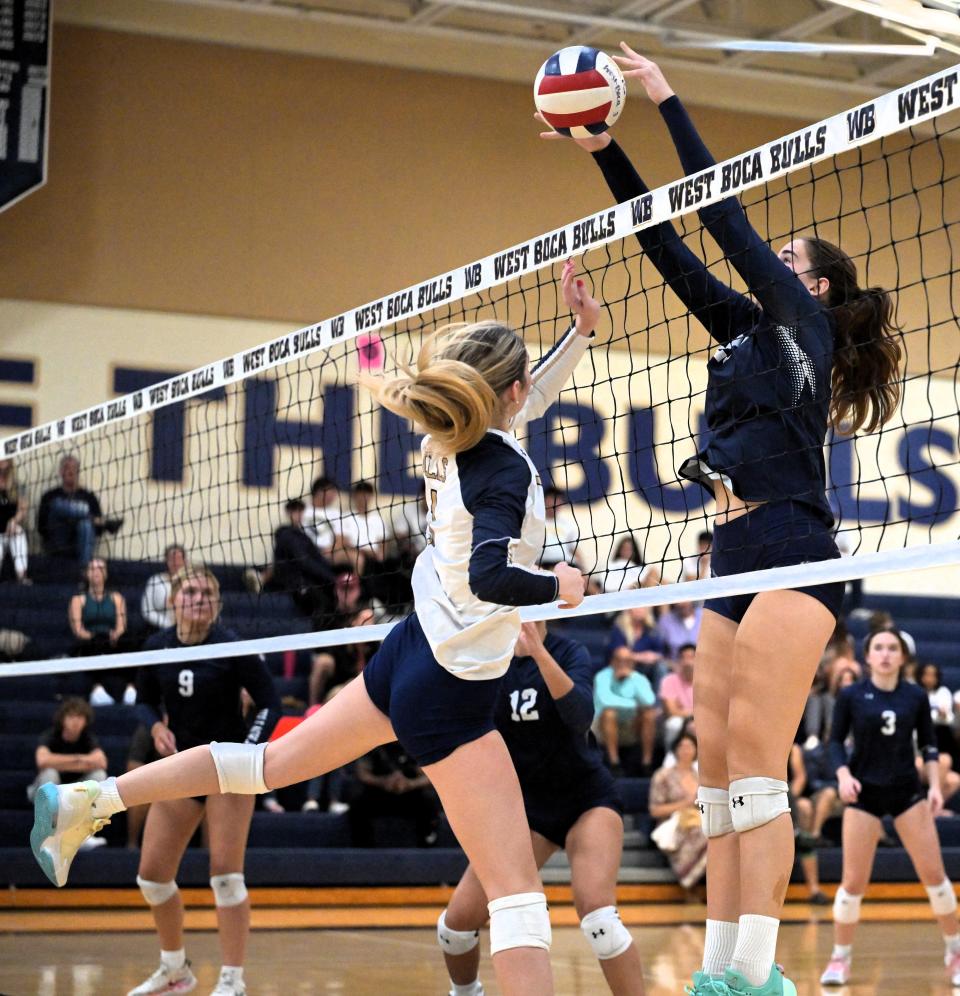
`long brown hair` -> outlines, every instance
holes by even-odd
[[[418,355],[415,370],[401,365],[399,374],[383,377],[361,375],[360,381],[372,391],[384,407],[412,421],[428,432],[441,449],[459,453],[476,445],[488,430],[500,404],[500,397],[515,381],[526,381],[527,351],[522,338],[507,326],[495,321],[485,321],[471,324],[443,326],[425,341]]]
[[[860,430],[872,432],[891,418],[899,403],[901,395],[900,366],[902,355],[898,329],[894,321],[894,304],[890,293],[882,287],[859,287],[855,263],[842,249],[822,239],[804,237],[813,275],[830,281],[826,303],[836,320],[836,344],[833,358],[830,420],[834,429],[850,435]]]

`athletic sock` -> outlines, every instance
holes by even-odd
[[[730,965],[737,942],[738,924],[733,922],[708,919],[706,921],[706,933],[702,971],[712,977],[718,978],[722,977],[726,968]]]
[[[180,971],[185,966],[185,948],[172,951],[161,950],[161,963],[172,972]]]
[[[92,804],[91,811],[94,818],[108,820],[115,814],[126,810],[126,806],[121,799],[117,786],[117,781],[115,777],[110,777],[99,783],[99,794]]]
[[[831,959],[850,959],[852,952],[852,945],[843,945],[835,944],[831,955]]]
[[[960,953],[960,933],[950,936],[944,935],[943,939],[944,941],[946,953],[950,956]]]
[[[470,983],[461,985],[451,982],[451,987],[450,992],[451,996],[478,996],[482,991],[482,986],[478,978]]]
[[[780,920],[766,916],[746,914],[740,917],[738,926],[736,946],[730,967],[742,974],[753,987],[762,986],[767,980],[774,962],[779,924]]]
[[[244,970],[242,966],[228,966],[224,965],[221,969],[219,979],[222,982],[228,983],[236,987],[241,987],[243,980],[243,972]]]

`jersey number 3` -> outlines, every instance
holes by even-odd
[[[896,713],[892,710],[885,710],[880,714],[884,722],[880,732],[884,735],[889,736],[895,735],[896,730]]]
[[[192,670],[184,669],[178,674],[178,685],[179,691],[182,697],[191,697],[194,693],[194,674]]]
[[[539,713],[535,708],[537,697],[537,689],[529,688],[522,691],[517,690],[510,693],[510,699],[512,711],[511,718],[514,722],[539,720]]]

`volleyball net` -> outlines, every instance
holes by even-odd
[[[549,520],[545,562],[574,561],[589,577],[591,594],[576,615],[956,564],[960,558],[957,536],[960,418],[960,85],[956,66],[595,214],[297,331],[155,383],[130,384],[128,393],[0,441],[0,457],[14,459],[19,486],[34,499],[57,484],[59,461],[68,454],[79,460],[81,482],[123,526],[97,550],[111,564],[159,564],[168,544],[181,544],[191,562],[210,565],[224,587],[224,621],[246,641],[216,648],[224,654],[325,647],[380,638],[410,606],[409,570],[425,542],[418,433],[357,386],[360,371],[389,371],[414,358],[424,336],[442,324],[495,317],[522,331],[535,363],[565,333],[571,321],[558,288],[560,266],[572,254],[604,307],[595,342],[557,400],[522,441],[540,473],[556,515]],[[697,209],[739,195],[753,226],[775,247],[809,233],[841,245],[857,264],[860,286],[881,285],[893,293],[904,358],[902,403],[890,423],[873,433],[827,438],[825,456],[843,560],[719,579],[697,576],[698,539],[712,522],[708,494],[676,473],[703,437],[706,364],[716,347],[639,248],[633,233],[672,219],[686,242],[718,278],[738,290],[744,285],[700,224]],[[275,564],[277,529],[303,526],[333,576],[318,581],[288,552]],[[130,654],[10,665],[19,674],[149,663],[158,654]],[[4,628],[24,629],[14,586],[4,586]],[[211,655],[207,647],[162,652],[165,660]],[[528,619],[572,614],[551,606],[524,610]],[[73,583],[77,565],[65,558],[54,580]],[[354,625],[359,604],[373,608],[372,625]],[[631,536],[646,569],[624,555]],[[560,189],[565,157],[550,161]],[[311,486],[320,477],[327,481],[311,507]],[[598,173],[597,202],[610,198]],[[48,655],[66,651],[69,633]],[[138,608],[127,599],[133,627]]]

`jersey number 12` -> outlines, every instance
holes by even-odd
[[[512,711],[511,718],[514,722],[539,720],[539,713],[535,708],[537,697],[537,689],[529,688],[522,691],[517,690],[510,693],[510,699]]]

